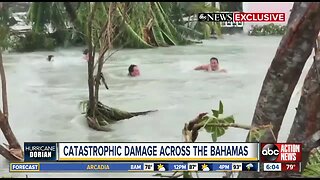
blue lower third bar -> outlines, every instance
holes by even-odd
[[[215,163],[213,164],[212,165],[212,170],[215,171],[231,171],[232,169],[232,163]]]
[[[144,164],[142,163],[86,163],[64,163],[58,162],[60,163],[10,163],[9,171],[12,172],[96,172],[111,172],[113,171],[118,172],[139,171],[143,171],[144,169]]]

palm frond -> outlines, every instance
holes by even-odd
[[[313,149],[309,157],[309,160],[304,170],[303,175],[307,177],[319,177],[320,175],[320,147]]]
[[[189,37],[193,39],[199,39],[197,40],[204,39],[204,37],[203,33],[200,32],[196,30],[190,28],[183,25],[177,25],[176,27],[179,32],[186,37]]]
[[[133,38],[132,41],[133,43],[137,43],[135,45],[139,48],[151,48],[152,46],[147,43],[147,42],[143,40],[141,36],[135,32],[133,28],[128,23],[124,18],[123,14],[121,13],[119,8],[118,7],[116,11],[117,13],[121,18],[123,22],[123,29],[124,27],[127,33],[128,33],[131,38]]]

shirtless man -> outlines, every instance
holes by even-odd
[[[219,62],[217,58],[213,57],[210,60],[210,64],[202,65],[195,68],[194,70],[198,70],[211,71],[222,72],[226,72],[226,70],[224,69],[220,69],[219,64]]]

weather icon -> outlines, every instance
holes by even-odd
[[[202,171],[204,171],[206,172],[210,171],[210,167],[209,169],[208,165],[204,164],[202,166]]]
[[[254,166],[254,165],[250,163],[251,164],[247,164],[246,167],[249,172]]]
[[[165,167],[163,166],[165,165],[160,164],[156,167],[159,169],[157,170],[161,172],[166,171]]]

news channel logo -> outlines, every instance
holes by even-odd
[[[207,14],[205,13],[198,13],[198,21],[206,21],[207,19]]]
[[[242,27],[244,26],[244,22],[234,22],[233,19],[233,13],[236,13],[234,12],[222,12],[218,13],[198,13],[198,21],[200,22],[204,22],[208,21],[213,22],[219,22],[221,27],[227,27],[225,28],[236,27]]]
[[[276,161],[276,160],[278,157],[280,153],[280,152],[278,148],[275,144],[262,144],[261,155],[261,160],[265,162],[268,161],[268,162],[272,162]]]
[[[56,161],[57,159],[57,144],[55,143],[50,143],[32,142],[28,142],[24,143],[24,161],[27,162],[32,162],[51,161]]]

